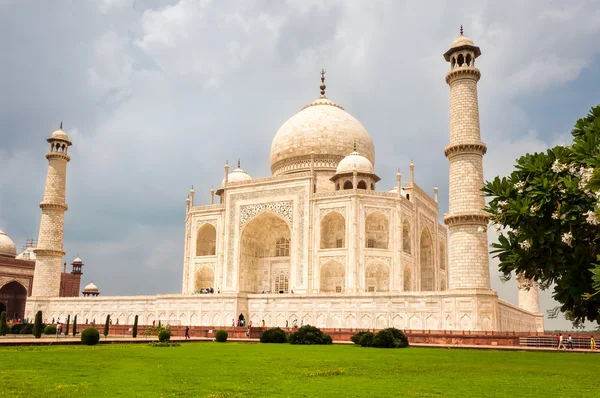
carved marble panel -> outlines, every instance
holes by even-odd
[[[242,227],[258,214],[264,211],[269,211],[281,215],[291,226],[293,217],[293,201],[285,201],[283,202],[278,202],[264,203],[249,205],[245,205],[240,207],[239,227]]]

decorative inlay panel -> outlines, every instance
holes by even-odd
[[[326,215],[331,212],[337,212],[341,214],[345,219],[346,215],[346,207],[336,207],[334,208],[324,208],[320,209],[319,214],[319,219],[321,219]]]
[[[217,219],[203,219],[201,220],[197,220],[195,224],[195,229],[197,229],[201,227],[201,226],[205,224],[209,224],[215,227],[216,229],[217,223]]]
[[[275,202],[241,206],[240,210],[239,227],[242,227],[258,214],[264,211],[270,211],[280,215],[291,225],[293,216],[293,201],[286,201],[284,202]]]
[[[390,218],[390,209],[388,208],[370,207],[366,207],[366,205],[364,209],[365,213],[365,216],[369,215],[371,213],[376,212],[380,212],[387,216],[386,217]]]
[[[391,266],[391,257],[383,256],[365,256],[364,259],[365,264],[367,264],[372,261],[380,261],[385,263],[390,266]]]
[[[433,221],[428,217],[425,214],[419,213],[419,222],[421,233],[425,227],[425,226],[429,226],[430,230],[430,234],[431,232],[432,236],[435,232],[435,225]]]
[[[327,262],[331,261],[335,261],[340,263],[344,265],[346,264],[346,256],[321,256],[323,257],[319,257],[319,266],[321,266]]]

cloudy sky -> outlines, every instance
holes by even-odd
[[[448,140],[448,88],[443,79],[449,67],[441,56],[458,35],[460,24],[483,52],[477,63],[483,75],[479,87],[482,138],[489,147],[484,163],[487,180],[508,173],[518,156],[570,140],[570,129],[600,98],[600,1],[559,1],[356,1],[266,0],[249,1],[171,0],[36,1],[0,0],[0,40],[2,56],[0,83],[0,226],[20,247],[28,237],[37,237],[46,170],[47,138],[62,122],[73,143],[68,171],[65,246],[69,263],[78,254],[85,262],[83,284],[93,280],[105,295],[130,295],[178,292],[181,288],[185,200],[192,183],[196,190],[196,204],[208,204],[210,187],[221,182],[224,162],[242,158],[242,166],[254,177],[268,176],[270,142],[281,124],[318,96],[319,70],[327,69],[327,95],[360,120],[368,128],[375,145],[380,189],[394,186],[397,167],[406,175],[411,159],[416,163],[416,182],[429,192],[439,185],[441,213],[447,208],[448,165],[442,151]],[[514,281],[502,284],[492,260],[492,284],[502,298],[517,303]],[[542,297],[543,311],[554,306],[548,291]],[[568,326],[567,321],[547,321],[547,328]]]

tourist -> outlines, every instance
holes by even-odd
[[[573,349],[573,343],[571,335],[569,333],[567,340],[567,344],[566,348],[569,349]]]
[[[189,335],[189,326],[186,326],[185,331],[185,338],[186,340],[190,338]]]
[[[565,347],[563,343],[563,338],[562,334],[559,334],[558,340],[558,344],[557,349],[559,350],[561,347],[562,345],[562,348],[566,348]]]
[[[265,323],[264,318],[261,323],[261,327],[264,328],[265,328]]]
[[[590,338],[590,349],[592,350],[596,350],[596,344],[593,334]]]
[[[235,319],[232,319],[232,327],[235,327]]]

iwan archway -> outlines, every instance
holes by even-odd
[[[287,293],[290,289],[291,262],[290,261],[291,231],[286,221],[279,216],[269,212],[265,212],[257,216],[246,225],[242,231],[240,242],[238,292],[251,293]]]

